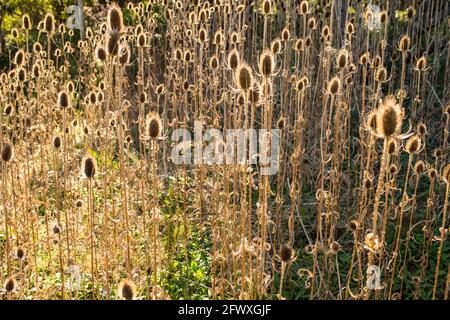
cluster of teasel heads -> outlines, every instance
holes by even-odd
[[[433,1],[431,11],[425,1],[417,1],[414,9],[398,1],[380,1],[380,30],[370,30],[368,22],[374,13],[357,0],[348,2],[355,12],[332,14],[346,10],[340,1],[215,1],[150,1],[121,8],[116,4],[109,5],[105,21],[102,10],[89,22],[83,40],[48,13],[35,27],[27,14],[11,33],[10,69],[0,74],[1,137],[1,178],[0,277],[2,298],[137,299],[187,298],[207,285],[206,297],[223,298],[399,299],[404,298],[447,298],[450,280],[448,260],[448,200],[450,185],[450,166],[448,162],[448,130],[450,115],[447,74],[439,76],[442,66],[448,71],[448,46],[439,47],[445,42],[444,1]],[[193,128],[194,121],[201,121],[203,129],[281,129],[277,175],[263,176],[259,164],[171,166],[171,131],[181,128]],[[197,285],[187,281],[178,291],[169,292],[180,264],[192,265],[194,235],[206,240],[207,282]],[[30,44],[29,33],[38,32],[38,41]],[[406,9],[403,22],[393,12]],[[381,270],[372,282],[374,269]]]

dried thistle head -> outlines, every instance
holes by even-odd
[[[281,51],[281,43],[280,39],[276,39],[272,41],[271,46],[271,50],[274,55],[278,55]]]
[[[58,106],[61,108],[66,109],[64,108],[69,108],[71,104],[69,95],[68,94],[66,91],[60,91],[58,95]]]
[[[151,113],[147,116],[146,127],[146,134],[149,138],[150,139],[155,140],[161,137],[162,133],[162,123],[160,117],[157,113]]]
[[[334,76],[328,83],[327,86],[327,92],[332,95],[335,95],[340,93],[341,91],[341,81],[338,76]]]
[[[118,5],[114,3],[109,8],[107,14],[107,23],[109,30],[115,30],[120,33],[121,32],[122,32],[124,27],[123,22],[123,17],[121,9]]]
[[[126,300],[134,300],[136,297],[136,286],[131,280],[125,279],[119,284],[118,291],[118,293],[117,293],[120,298]]]
[[[422,174],[425,170],[426,169],[426,165],[424,161],[420,160],[416,162],[413,168],[413,171],[418,175]]]
[[[270,49],[265,49],[263,53],[261,55],[259,61],[259,70],[260,74],[267,78],[271,76],[274,72],[275,66],[275,59],[273,54]]]
[[[384,98],[381,102],[379,107],[376,113],[376,124],[377,134],[383,138],[395,137],[395,136],[399,135],[401,129],[403,118],[403,111],[401,107],[394,96],[390,95]]]
[[[237,68],[235,74],[235,80],[238,88],[241,92],[246,93],[252,88],[253,84],[253,74],[251,68],[245,62],[241,62]]]
[[[411,40],[409,36],[408,35],[404,35],[400,38],[399,43],[399,50],[403,52],[405,52],[409,50],[411,45]]]
[[[349,54],[348,50],[345,49],[341,49],[337,55],[336,60],[336,66],[340,69],[342,69],[346,67],[349,62]]]
[[[290,262],[294,255],[294,251],[293,250],[289,244],[285,244],[281,247],[280,254],[281,261],[285,263]]]
[[[11,143],[4,143],[2,147],[1,154],[2,161],[6,162],[10,162],[14,157],[14,148]]]
[[[120,35],[118,31],[116,30],[111,30],[108,34],[108,36],[106,42],[106,49],[108,56],[113,57],[117,56],[119,53],[119,45]]]
[[[229,52],[227,61],[228,63],[228,68],[230,68],[232,70],[236,70],[240,63],[240,59],[239,52],[235,49],[233,49]]]
[[[97,165],[95,159],[90,155],[85,155],[82,160],[81,168],[82,176],[83,174],[86,178],[91,179],[96,175],[97,171]]]
[[[263,0],[262,3],[261,8],[261,12],[262,10],[263,15],[268,15],[272,14],[272,0]]]
[[[60,136],[55,136],[53,139],[52,144],[54,148],[58,150],[58,148],[59,150],[62,144],[62,140]]]
[[[43,27],[44,31],[49,34],[53,34],[55,30],[55,20],[53,14],[49,13],[47,13],[44,18]]]
[[[408,139],[405,146],[406,151],[411,154],[415,154],[421,151],[422,143],[422,142],[421,138],[417,135],[414,135]]]

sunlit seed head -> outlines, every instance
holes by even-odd
[[[249,90],[253,85],[253,76],[251,68],[245,63],[241,62],[236,70],[235,75],[235,80],[238,87],[242,92],[247,93]]]
[[[388,154],[391,155],[395,154],[396,153],[398,149],[398,145],[396,140],[395,139],[391,139],[388,141],[387,150]]]
[[[23,15],[22,20],[22,27],[26,30],[31,30],[32,26],[32,21],[29,15],[28,14],[24,14],[26,15]]]
[[[59,149],[60,148],[62,144],[62,140],[60,136],[55,136],[53,139],[52,143],[54,148],[57,149]]]
[[[123,17],[121,9],[117,4],[114,4],[109,7],[107,14],[107,22],[109,30],[115,30],[119,32],[119,33],[123,31],[124,26],[123,25]]]
[[[299,13],[302,15],[306,15],[309,11],[309,6],[307,1],[305,0],[304,0],[300,3],[299,8]]]
[[[10,278],[7,278],[4,284],[4,290],[9,293],[13,291],[15,288],[15,279],[12,277],[8,277]]]
[[[154,113],[150,113],[147,117],[146,130],[147,134],[150,139],[155,140],[161,137],[162,129],[162,123],[160,118],[158,114]]]
[[[409,50],[411,45],[411,40],[409,36],[408,35],[404,35],[400,38],[399,43],[399,50],[403,52],[405,52]]]
[[[47,13],[44,18],[44,23],[43,28],[44,26],[44,31],[49,34],[53,34],[55,30],[55,21],[54,17],[51,13]]]
[[[294,253],[293,250],[290,245],[286,244],[284,244],[281,248],[280,253],[280,257],[282,262],[286,263],[291,261],[292,258]]]
[[[119,32],[116,31],[118,30],[113,30],[108,33],[108,34],[106,47],[108,56],[112,56],[110,57],[117,56],[119,53],[119,44],[120,36]]]
[[[268,15],[272,14],[272,1],[270,0],[263,0],[262,3],[262,7],[261,7],[263,15]]]
[[[136,287],[134,283],[132,281],[125,279],[119,284],[118,291],[118,296],[122,299],[127,300],[131,300],[135,299],[136,295]]]
[[[273,74],[275,67],[275,61],[273,53],[268,49],[265,49],[263,53],[261,55],[259,61],[259,70],[260,74],[267,78],[268,77],[269,77]]]
[[[61,91],[58,95],[58,106],[61,108],[66,108],[70,107],[70,98],[66,91]]]
[[[415,70],[416,69],[418,71],[424,71],[427,67],[427,61],[425,56],[421,56],[416,62]]]
[[[274,55],[278,55],[281,51],[281,43],[280,39],[276,39],[272,41],[271,46],[271,50]]]
[[[384,98],[381,102],[381,104],[376,114],[377,128],[377,133],[383,138],[387,138],[397,136],[400,132],[401,127],[403,119],[403,111],[399,104],[398,105],[395,96],[389,95]]]
[[[349,62],[349,52],[345,49],[341,49],[343,50],[340,50],[336,58],[336,64],[339,69],[342,69],[346,67]]]
[[[328,82],[327,89],[328,93],[332,95],[336,95],[336,94],[340,93],[341,89],[341,82],[339,78],[340,77],[335,76]]]
[[[416,174],[418,175],[422,174],[425,170],[426,169],[426,165],[425,165],[424,161],[420,160],[416,162],[413,169]]]
[[[398,169],[396,165],[395,164],[391,164],[389,168],[389,171],[390,175],[393,175],[397,173],[398,171]]]
[[[375,75],[375,79],[378,83],[382,83],[386,82],[387,78],[387,71],[385,67],[383,66],[381,66],[377,68]]]
[[[91,179],[96,175],[97,171],[97,165],[95,160],[92,156],[88,155],[86,155],[82,160],[81,169],[82,173],[86,178]]]
[[[408,153],[413,154],[417,153],[421,150],[422,142],[422,141],[418,135],[414,135],[408,139],[406,143],[405,148]]]
[[[10,162],[14,157],[14,147],[9,143],[4,143],[2,147],[1,155],[2,161],[6,162]]]

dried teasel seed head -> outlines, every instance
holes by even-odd
[[[275,59],[273,54],[270,49],[265,49],[263,53],[261,55],[259,61],[259,70],[260,74],[267,78],[271,76],[274,72],[275,66]]]
[[[61,226],[60,226],[57,224],[54,225],[52,230],[54,234],[58,234],[61,233],[62,229]]]
[[[51,13],[47,13],[44,18],[44,23],[43,28],[44,26],[44,31],[49,34],[53,34],[55,30],[55,21],[54,17]]]
[[[368,178],[365,178],[364,181],[364,188],[366,189],[370,189],[372,186],[372,179]]]
[[[359,224],[357,220],[351,220],[349,223],[349,229],[352,231],[357,231],[359,227]]]
[[[2,161],[6,162],[10,162],[14,157],[14,147],[9,143],[4,143],[2,147],[1,154]]]
[[[25,250],[23,248],[19,247],[16,252],[16,255],[19,260],[22,260],[24,258],[25,254]]]
[[[112,56],[110,57],[117,56],[119,53],[119,45],[120,35],[118,31],[116,30],[111,30],[108,34],[108,35],[106,43],[106,47],[108,56]]]
[[[421,122],[421,124],[420,122],[417,128],[417,131],[418,135],[423,136],[427,133],[427,128],[425,124],[426,123]]]
[[[126,300],[131,300],[135,299],[136,295],[136,288],[135,284],[131,281],[127,279],[125,279],[119,284],[118,291],[118,296],[123,299]]]
[[[301,15],[306,15],[309,11],[309,6],[307,1],[305,0],[304,0],[300,3],[299,7],[299,11]]]
[[[425,170],[426,169],[426,165],[425,165],[424,161],[420,160],[416,162],[413,169],[416,174],[418,175],[422,174]]]
[[[282,261],[282,262],[286,263],[290,261],[292,258],[294,253],[293,250],[290,245],[286,244],[284,244],[281,248],[280,253],[280,257]]]
[[[92,156],[88,155],[87,155],[83,157],[81,167],[81,171],[84,176],[89,179],[93,179],[97,172],[97,165],[95,160]]]
[[[389,172],[392,176],[393,175],[398,172],[398,169],[396,165],[395,164],[391,164],[389,168]]]
[[[150,139],[154,140],[160,138],[162,131],[162,123],[160,118],[158,114],[154,113],[150,113],[147,117],[146,126],[146,133]]]
[[[245,62],[241,62],[235,72],[235,80],[238,88],[241,92],[246,93],[252,88],[253,84],[253,74],[251,69]]]
[[[384,98],[381,102],[379,107],[376,113],[376,126],[378,135],[383,138],[387,138],[397,136],[400,132],[403,119],[403,111],[401,107],[394,96],[390,95]]]
[[[308,21],[307,26],[310,30],[315,30],[317,27],[317,23],[315,18],[314,17],[310,17]]]
[[[386,24],[388,20],[388,11],[385,10],[381,12],[380,15],[380,20],[382,24]]]
[[[228,63],[228,67],[232,70],[236,70],[238,67],[240,63],[240,57],[238,51],[235,49],[233,49],[229,52],[227,61]]]
[[[25,54],[23,50],[21,49],[17,51],[14,57],[14,63],[18,66],[22,66],[25,62]]]
[[[212,70],[217,70],[219,67],[219,61],[217,56],[212,56],[209,61],[209,66],[210,66]]]
[[[286,27],[282,30],[281,35],[281,39],[284,41],[289,41],[290,39],[290,30]]]
[[[427,67],[427,61],[425,56],[421,56],[416,62],[415,70],[416,69],[418,71],[424,71]]]
[[[272,0],[263,0],[261,8],[262,12],[264,15],[268,15],[272,14]]]
[[[31,30],[32,26],[32,22],[30,16],[28,14],[24,14],[26,15],[23,15],[22,20],[22,27],[26,30]]]
[[[62,140],[60,136],[55,136],[53,139],[52,143],[54,148],[57,149],[59,149],[60,148],[62,144]]]
[[[421,150],[422,142],[421,138],[417,135],[414,135],[408,139],[406,143],[405,148],[408,153],[413,154],[417,153]]]
[[[341,82],[338,76],[335,76],[329,81],[327,85],[327,89],[328,93],[332,95],[339,94],[341,90]]]
[[[343,50],[340,50],[336,58],[336,64],[339,69],[342,69],[346,67],[349,62],[349,52],[345,49],[341,49]]]
[[[414,17],[415,11],[413,7],[408,7],[407,10],[407,18],[410,20]]]
[[[271,46],[271,50],[274,55],[278,55],[281,51],[281,41],[280,39],[276,39],[272,41]]]
[[[75,207],[77,208],[81,208],[83,205],[83,200],[79,199],[77,199],[75,203]]]
[[[112,4],[109,8],[107,14],[107,23],[109,30],[115,30],[120,33],[121,32],[122,32],[124,27],[123,22],[123,17],[121,9],[117,4]]]
[[[341,250],[341,246],[340,245],[337,241],[333,241],[330,245],[330,249],[333,254],[334,254]]]
[[[438,158],[442,157],[443,153],[441,148],[436,148],[433,152],[433,156],[437,158]]]
[[[369,63],[370,59],[370,54],[367,52],[361,55],[359,60],[360,64],[365,65],[367,65]]]
[[[398,145],[396,140],[395,139],[391,139],[388,141],[387,150],[388,154],[391,155],[395,154],[396,153],[398,149]]]
[[[411,40],[409,36],[408,35],[404,35],[400,38],[399,43],[399,50],[403,52],[405,52],[409,50],[411,45]]]
[[[387,71],[385,67],[383,66],[379,66],[376,71],[375,75],[375,79],[378,83],[382,83],[386,82],[387,78]]]
[[[61,108],[69,108],[70,106],[70,98],[66,91],[61,91],[58,95],[58,106]]]
[[[13,291],[15,287],[15,279],[12,277],[8,277],[10,278],[7,278],[4,284],[4,290],[9,293]]]
[[[433,179],[437,176],[437,172],[434,168],[430,168],[428,171],[428,176],[432,179]]]
[[[95,55],[96,59],[102,62],[104,62],[105,61],[107,57],[105,49],[102,47],[97,47],[96,52],[95,50]]]

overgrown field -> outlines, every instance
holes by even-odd
[[[447,299],[450,291],[449,195],[450,191],[449,133],[450,111],[449,63],[450,6],[446,0],[387,1],[327,0],[217,0],[213,1],[153,0],[137,3],[100,5],[88,0],[83,18],[60,21],[50,12],[38,19],[24,11],[6,38],[0,74],[0,149],[1,153],[0,216],[0,299]],[[228,139],[227,132],[257,132],[256,138]]]

